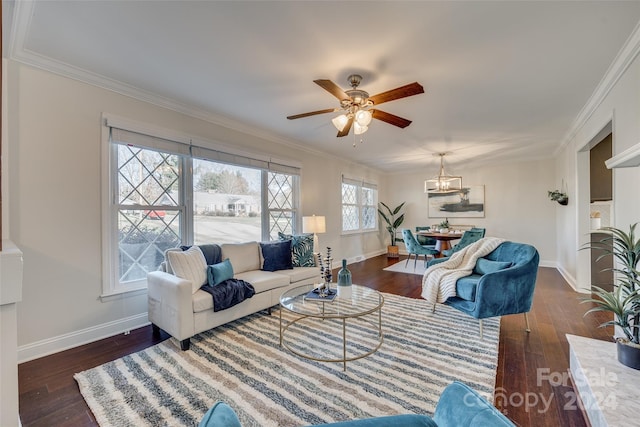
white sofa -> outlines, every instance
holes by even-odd
[[[263,260],[259,242],[248,242],[239,244],[221,244],[221,259],[229,259],[233,267],[235,278],[251,283],[255,289],[255,295],[232,307],[218,312],[213,312],[213,298],[210,294],[200,289],[192,293],[192,282],[173,275],[169,261],[163,263],[165,271],[156,271],[148,273],[148,315],[155,334],[161,329],[180,341],[182,350],[188,350],[191,336],[261,310],[269,309],[278,304],[280,295],[289,288],[318,282],[320,273],[318,267],[296,267],[287,270],[269,271],[262,271]]]

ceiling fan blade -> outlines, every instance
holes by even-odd
[[[314,80],[314,82],[324,89],[330,93],[340,101],[351,99],[340,87],[330,80],[324,79],[320,79],[318,80]]]
[[[348,121],[342,130],[338,132],[337,137],[343,137],[347,135],[348,135],[353,123],[354,118],[352,117],[350,117]]]
[[[320,110],[289,116],[287,116],[287,119],[292,120],[311,116],[315,115],[328,113],[337,111],[340,109],[334,108],[330,108],[328,109]]]
[[[373,102],[375,106],[386,102],[411,96],[424,93],[423,87],[419,83],[415,82],[410,84],[375,95],[369,97],[369,100]]]
[[[403,118],[380,110],[372,110],[372,117],[398,127],[404,128],[410,125],[412,121]]]

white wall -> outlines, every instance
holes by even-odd
[[[557,174],[568,178],[569,194],[576,201],[570,204],[570,209],[557,217],[558,239],[558,258],[559,266],[565,277],[580,292],[590,292],[590,258],[587,251],[579,251],[580,247],[588,241],[589,219],[589,178],[587,149],[594,138],[608,123],[612,122],[614,156],[634,145],[640,143],[640,61],[637,56],[640,46],[640,36],[637,31],[631,38],[624,55],[618,56],[618,64],[628,64],[628,66],[618,79],[610,79],[610,90],[599,97],[595,97],[587,110],[586,118],[576,124],[575,131],[557,158],[556,166]],[[629,225],[640,221],[640,202],[638,187],[640,183],[640,168],[613,169],[613,214],[612,226],[628,231]],[[615,75],[615,65],[608,76]]]
[[[509,240],[530,244],[537,248],[543,265],[555,266],[556,256],[555,242],[556,238],[555,217],[557,210],[567,209],[548,199],[546,191],[555,189],[554,164],[551,159],[488,166],[476,169],[465,169],[457,166],[453,169],[445,167],[448,173],[462,176],[463,185],[485,185],[485,218],[449,218],[450,224],[470,224],[487,229],[487,236],[502,237]],[[393,196],[387,203],[394,206],[406,200],[406,213],[403,228],[415,229],[415,226],[429,225],[441,222],[442,218],[429,218],[427,212],[427,199],[424,193],[424,180],[438,174],[438,169],[417,173],[393,175],[388,178],[388,187],[394,189]]]
[[[22,361],[130,329],[146,322],[146,293],[118,298],[104,302],[100,300],[103,255],[101,251],[101,116],[103,112],[235,146],[245,150],[298,161],[303,164],[301,181],[303,215],[326,215],[328,232],[319,236],[321,247],[332,246],[335,259],[382,254],[384,232],[345,237],[340,236],[341,218],[340,194],[341,174],[346,173],[378,184],[385,195],[385,181],[379,172],[318,153],[314,154],[235,131],[105,90],[11,61],[8,71],[9,148],[10,153],[9,190],[3,197],[9,208],[8,232],[24,254],[23,300],[18,306],[18,342]]]

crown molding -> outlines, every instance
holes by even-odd
[[[312,154],[338,158],[340,157],[303,145],[296,141],[280,135],[198,107],[156,94],[84,69],[62,62],[26,49],[25,46],[30,27],[35,2],[30,0],[16,1],[13,17],[10,38],[10,47],[8,59],[39,69],[110,91],[141,101],[232,130]],[[368,166],[366,167],[379,172],[384,171]]]
[[[640,52],[640,22],[635,28],[621,49],[585,105],[577,116],[569,130],[562,140],[561,143],[555,151],[554,155],[558,155],[574,138],[578,132],[586,123],[630,66],[636,58]]]

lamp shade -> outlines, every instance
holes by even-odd
[[[325,216],[318,216],[314,215],[312,216],[303,216],[303,233],[325,233],[326,229]]]

